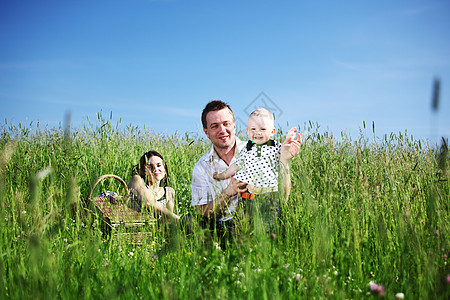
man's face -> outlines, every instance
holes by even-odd
[[[236,129],[234,120],[233,116],[231,112],[228,108],[225,108],[220,110],[207,113],[206,118],[207,128],[203,130],[207,136],[211,141],[215,147],[221,149],[225,149],[233,147],[235,143],[235,135]]]

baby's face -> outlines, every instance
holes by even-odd
[[[262,144],[268,141],[272,137],[275,132],[275,129],[273,123],[268,117],[260,116],[253,116],[248,119],[248,124],[247,131],[249,139],[256,144]]]

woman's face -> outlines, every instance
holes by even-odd
[[[158,183],[166,176],[166,172],[164,166],[163,160],[160,157],[156,156],[151,156],[146,167],[148,178],[148,179],[151,184]]]

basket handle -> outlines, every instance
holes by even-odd
[[[99,176],[94,182],[89,192],[87,199],[90,200],[95,187],[96,187],[97,184],[104,179],[109,178],[113,178],[119,180],[122,185],[125,189],[127,196],[129,193],[129,191],[126,183],[118,176],[111,174],[107,174],[105,175]]]

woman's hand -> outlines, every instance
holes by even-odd
[[[151,166],[146,165],[145,168],[147,179],[150,186],[152,186],[154,184],[155,180],[153,172],[151,168]]]

